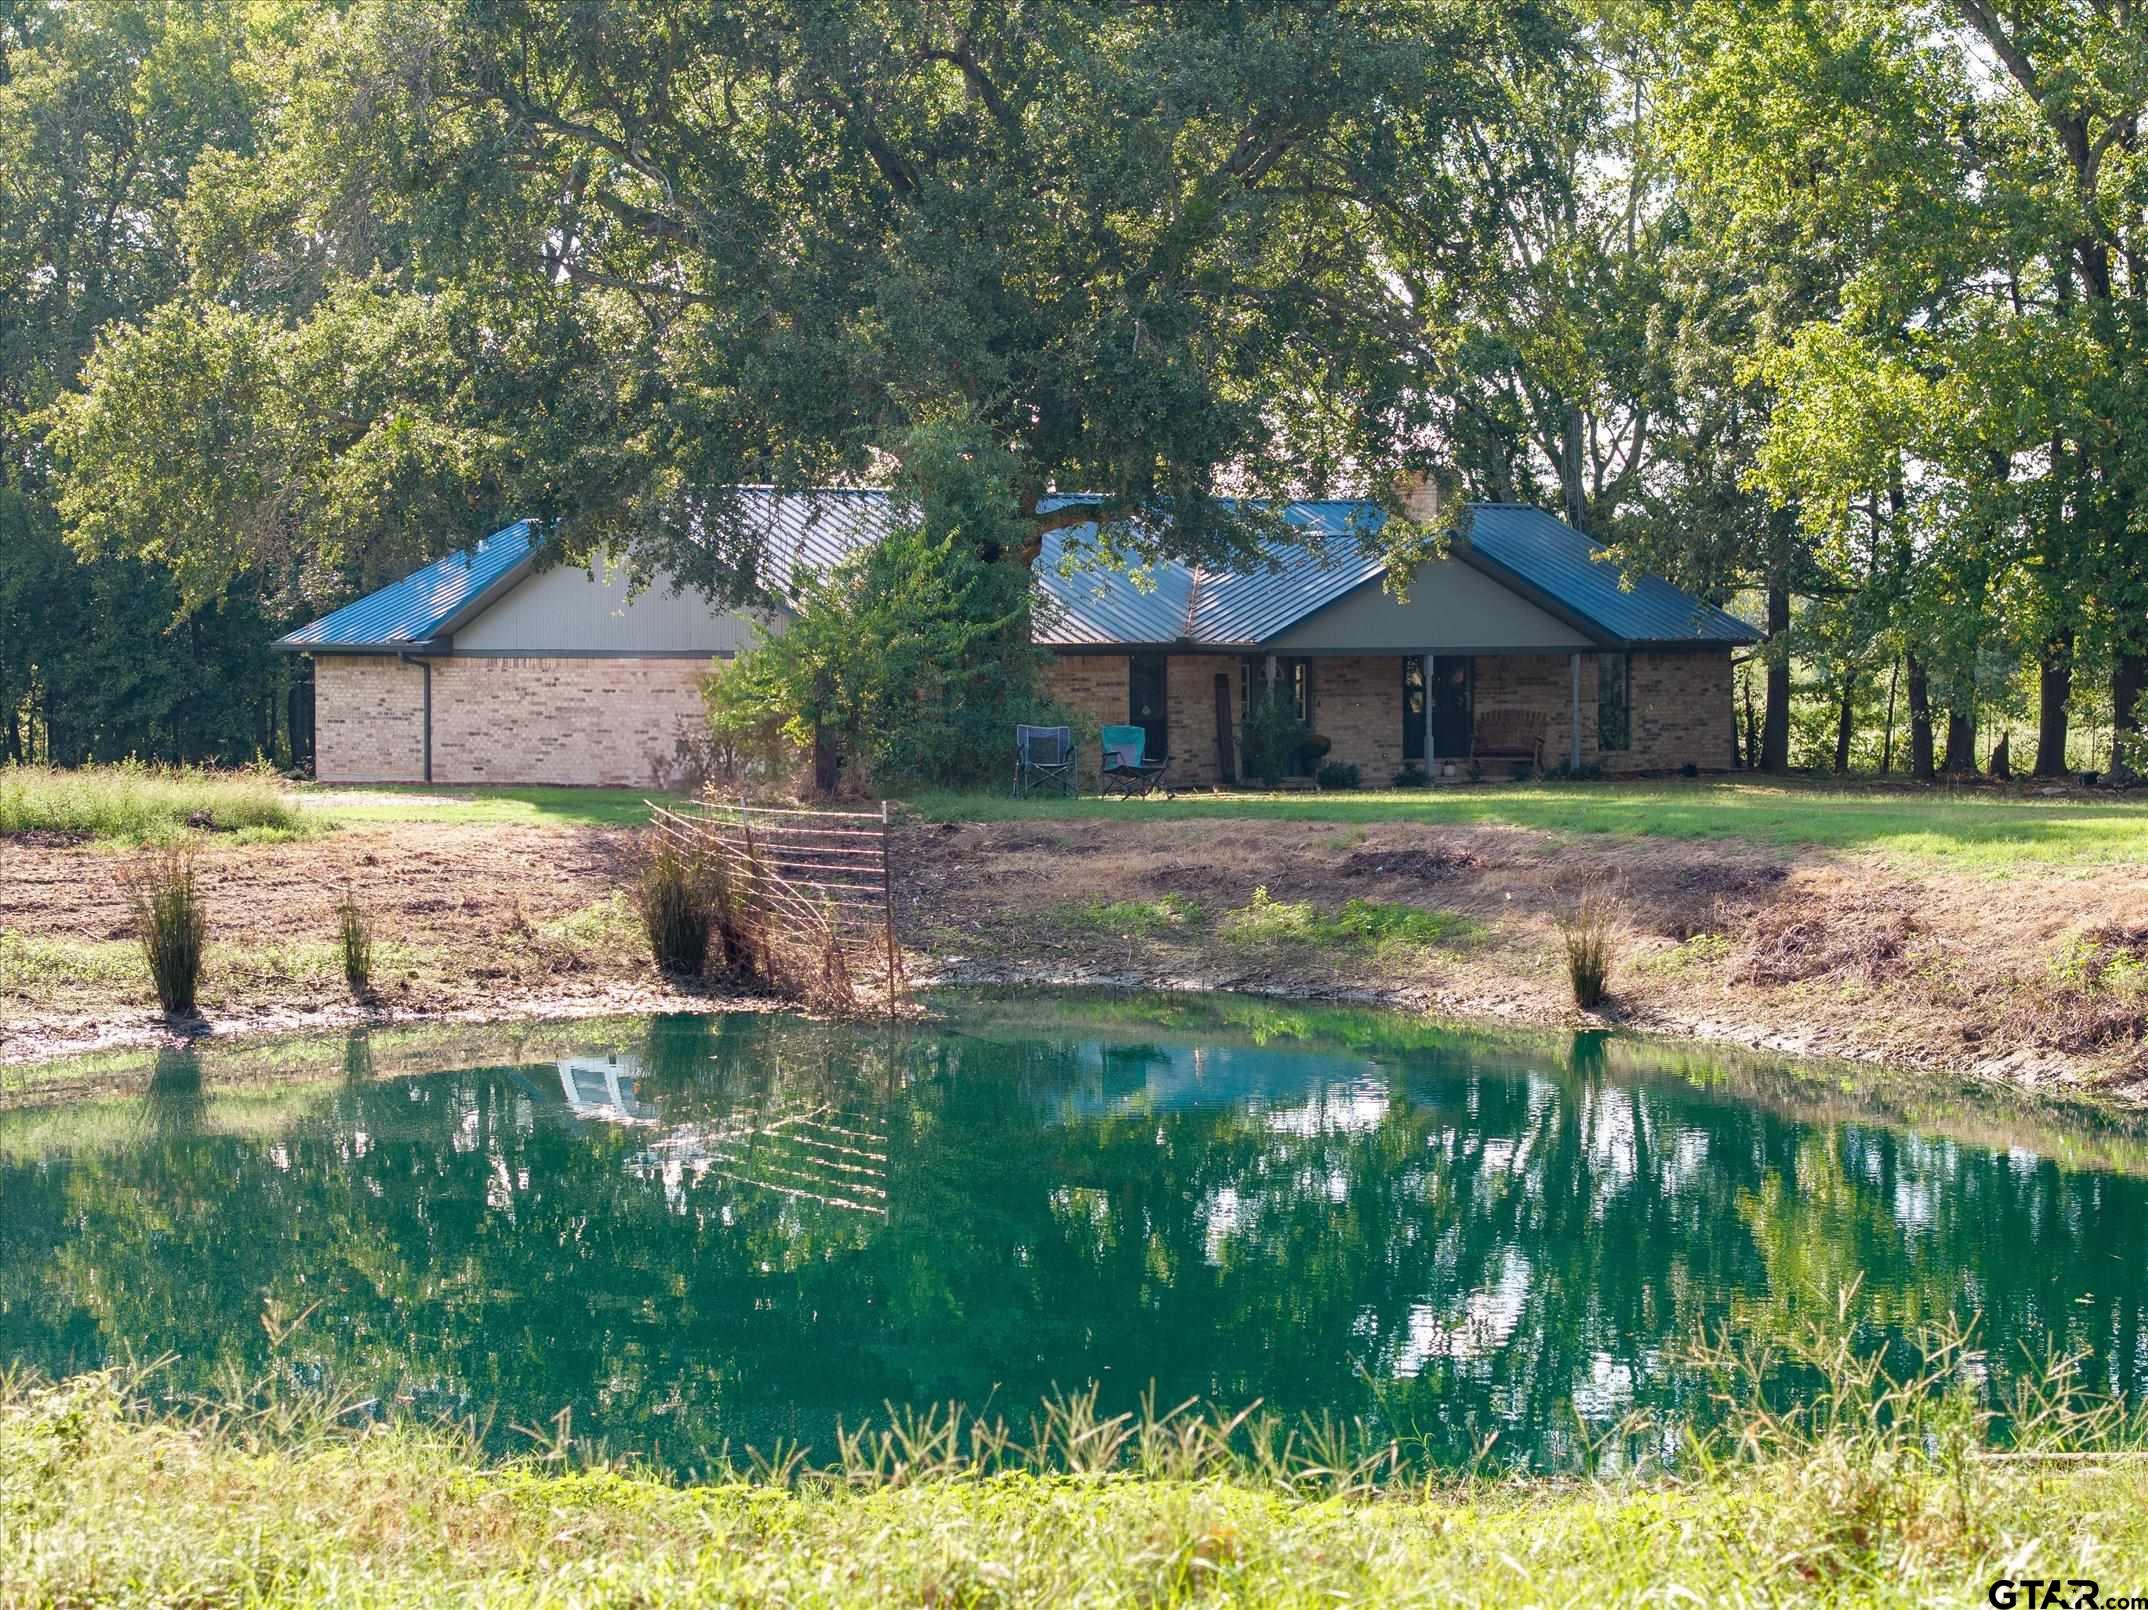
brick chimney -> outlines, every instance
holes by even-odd
[[[1396,480],[1396,491],[1403,515],[1411,521],[1436,531],[1447,523],[1450,499],[1440,480],[1421,471],[1406,471]]]

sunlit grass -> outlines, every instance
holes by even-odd
[[[295,839],[322,830],[324,823],[303,813],[276,773],[265,769],[223,770],[195,767],[163,767],[131,762],[65,770],[14,765],[0,767],[0,834],[39,832],[66,834],[122,846],[171,841],[198,827],[250,843]]]
[[[1064,901],[1055,909],[1062,924],[1068,928],[1127,938],[1155,938],[1197,927],[1205,920],[1201,906],[1187,897],[1173,892],[1151,899]]]
[[[1559,834],[1683,840],[1742,840],[1766,846],[1870,850],[2000,872],[2021,864],[2148,862],[2148,798],[2085,802],[1965,790],[1889,788],[1835,788],[1739,780],[1693,782],[1521,784],[1352,793],[1186,794],[1173,801],[1013,799],[989,793],[921,795],[910,804],[927,821],[1101,819],[1160,821],[1224,818],[1259,821],[1315,821],[1344,827],[1397,824],[1519,827]]]
[[[1224,915],[1218,929],[1227,940],[1241,944],[1295,943],[1326,948],[1424,948],[1468,940],[1483,931],[1481,923],[1460,914],[1394,903],[1352,899],[1331,911],[1307,902],[1278,901],[1262,886],[1247,905]]]
[[[434,823],[450,825],[567,827],[584,826],[638,826],[648,821],[647,799],[662,804],[679,802],[677,797],[645,789],[554,787],[471,788],[423,785],[385,785],[354,787],[308,787],[300,797],[306,810],[333,821],[349,823]]]

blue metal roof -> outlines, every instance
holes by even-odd
[[[444,557],[279,639],[277,646],[291,650],[332,652],[411,648],[440,638],[484,603],[495,590],[503,591],[525,572],[537,540],[533,525],[523,520],[493,533],[472,547]]]
[[[1359,501],[1303,501],[1285,506],[1283,519],[1319,543],[1271,547],[1272,566],[1230,572],[1165,561],[1136,572],[1082,566],[1098,534],[1092,522],[1047,534],[1038,566],[1037,642],[1054,648],[1167,647],[1256,648],[1321,608],[1381,577],[1384,563],[1373,538],[1387,517],[1377,504]],[[1540,509],[1516,504],[1475,504],[1468,533],[1454,542],[1455,556],[1610,644],[1740,644],[1759,641],[1760,632],[1655,576],[1626,576],[1590,538]],[[537,544],[533,527],[522,521],[278,640],[281,647],[332,652],[406,648],[443,637],[520,579]],[[825,568],[879,539],[912,513],[886,491],[835,488],[789,494],[754,486],[737,489],[730,512],[760,534],[764,578],[773,591],[785,592],[794,566]]]

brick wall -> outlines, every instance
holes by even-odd
[[[1573,680],[1569,655],[1553,654],[1477,657],[1474,666],[1474,711],[1479,715],[1494,709],[1522,709],[1539,718],[1544,740],[1544,759],[1547,767],[1562,767],[1572,758]],[[1580,658],[1581,765],[1599,764],[1596,656],[1584,652]]]
[[[423,780],[423,687],[421,670],[389,656],[321,655],[315,658],[316,774],[322,781],[350,783],[418,782]]]
[[[1665,654],[1637,654],[1632,657],[1633,724],[1631,751],[1604,757],[1606,770],[1673,770],[1690,763],[1706,770],[1719,770],[1732,765],[1734,706],[1730,655],[1721,651]]]
[[[1393,656],[1375,657],[1352,656],[1314,659],[1312,671],[1312,724],[1315,731],[1333,741],[1326,763],[1357,765],[1367,786],[1385,787],[1403,766],[1402,659]]]
[[[553,784],[659,787],[673,780],[679,768],[681,736],[701,734],[706,723],[700,685],[712,662],[705,658],[470,658],[435,661],[433,689],[433,781],[440,783]]]

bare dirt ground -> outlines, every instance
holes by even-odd
[[[1580,1022],[1565,981],[1558,922],[1585,884],[1613,890],[1625,930],[1611,1001],[1598,1021],[1766,1048],[1982,1074],[2029,1086],[2093,1087],[2125,1099],[2148,1099],[2148,993],[2110,981],[2148,956],[2148,873],[2139,868],[2066,868],[2000,876],[1831,852],[1784,853],[1730,842],[1558,837],[1524,829],[1130,818],[909,826],[902,831],[904,928],[913,977],[1228,988],[1383,1002],[1451,1015],[1543,1024]],[[64,960],[0,977],[0,1061],[15,1062],[173,1037],[404,1020],[683,1009],[719,1000],[664,984],[620,901],[631,835],[613,828],[470,825],[418,821],[347,828],[295,845],[204,847],[197,862],[213,927],[202,1024],[167,1025],[140,978],[119,976],[131,930],[119,876],[130,858],[87,846],[19,838],[0,845],[0,928]],[[1257,890],[1331,914],[1353,899],[1471,919],[1442,941],[1311,942],[1242,933],[1235,920]],[[352,1005],[333,962],[334,906],[347,883],[376,914],[382,947],[376,1005]],[[107,969],[64,964],[72,946]]]

